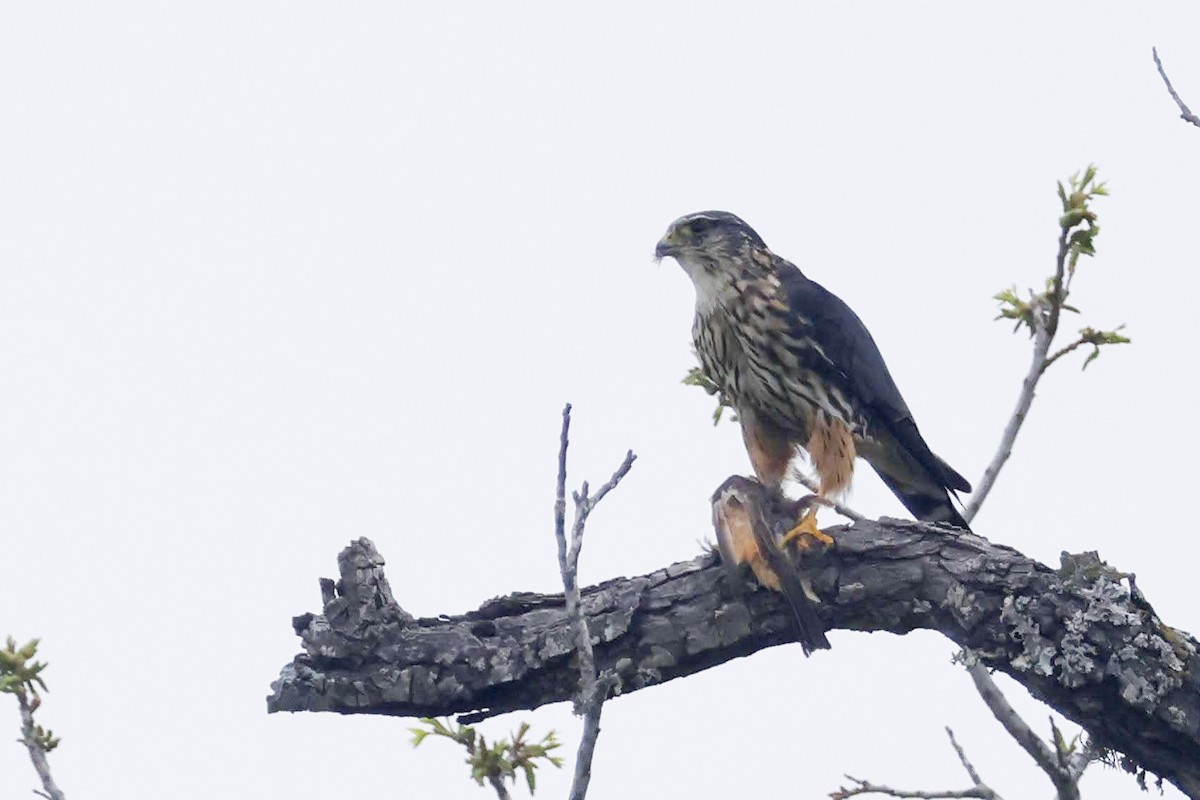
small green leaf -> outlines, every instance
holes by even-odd
[[[534,765],[530,764],[524,764],[523,769],[528,789],[531,795],[535,793],[536,789],[536,780],[534,768]]]
[[[1059,217],[1059,226],[1065,230],[1068,230],[1080,224],[1085,218],[1085,212],[1082,208],[1073,207]]]
[[[62,740],[60,738],[53,736],[52,731],[43,728],[39,725],[35,725],[33,733],[34,742],[39,748],[48,753],[54,750]]]

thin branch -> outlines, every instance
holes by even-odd
[[[1067,258],[1070,252],[1069,228],[1063,227],[1060,233],[1059,246],[1056,258],[1056,266],[1053,281],[1054,292],[1050,306],[1046,311],[1047,315],[1045,327],[1051,341],[1056,335],[1063,305],[1065,301],[1068,287],[1064,285],[1064,277],[1066,270]],[[1047,341],[1047,350],[1051,342]],[[1067,283],[1071,280],[1068,276]]]
[[[1164,82],[1170,95],[1179,107],[1182,119],[1194,125],[1200,127],[1200,118],[1193,114],[1174,88],[1167,75],[1157,52],[1156,48],[1152,48],[1153,58],[1158,71]]]
[[[571,406],[568,402],[564,408],[562,414],[562,420],[556,489],[556,497],[554,509],[555,525],[555,534],[557,543],[560,572],[566,572],[567,544],[565,536],[565,486],[567,474],[566,465],[567,450],[569,443],[569,431]]]
[[[897,798],[912,798],[920,800],[936,800],[958,798],[981,798],[985,800],[1000,800],[999,796],[986,787],[972,787],[964,790],[920,791],[899,790],[885,785],[877,784],[848,775],[844,776],[857,785],[850,787],[841,787],[828,795],[833,800],[846,800],[851,797],[868,794],[880,794]]]
[[[952,729],[948,725],[945,730],[950,740],[951,744],[968,774],[968,775],[976,787],[982,785],[982,780],[973,766],[966,756],[964,751],[957,741]]]
[[[600,489],[597,494],[588,501],[587,513],[590,513],[593,508],[613,489],[614,489],[630,470],[634,461],[636,460],[636,456],[632,451],[628,451],[622,463],[614,472],[610,478]]]
[[[489,784],[495,790],[499,800],[511,800],[511,797],[506,788],[501,777],[494,775],[489,775],[487,779]]]
[[[502,773],[489,771],[486,777],[487,782],[495,791],[499,800],[511,800],[511,796],[504,785]],[[476,756],[479,752],[480,747],[483,743],[483,738],[480,736],[478,745],[473,734],[468,741],[458,740],[462,743],[470,756]],[[472,759],[468,759],[468,763],[471,763]]]
[[[1039,320],[1036,326],[1034,351],[1029,370],[1024,378],[1017,404],[1004,430],[997,450],[970,500],[964,508],[963,517],[969,523],[973,520],[992,489],[1001,470],[1011,455],[1014,443],[1032,404],[1037,384],[1043,372],[1043,367],[1052,337]]]
[[[628,451],[622,463],[594,497],[588,497],[588,483],[584,481],[579,492],[572,495],[576,506],[570,544],[562,572],[566,594],[568,613],[578,621],[576,633],[581,675],[586,685],[594,684],[597,679],[591,640],[579,608],[580,596],[577,579],[578,562],[581,551],[586,522],[592,510],[620,481],[629,472],[636,457],[632,451]],[[564,439],[569,414],[569,410],[564,418]],[[559,538],[560,550],[564,545],[564,538]],[[565,474],[559,481],[565,481]]]
[[[969,667],[968,671],[982,699],[1010,735],[1033,759],[1055,785],[1060,800],[1079,800],[1077,778],[1061,765],[1058,758],[1007,701],[982,664],[976,662]]]
[[[973,783],[972,787],[962,790],[924,791],[918,790],[901,790],[859,779],[849,775],[844,776],[858,785],[851,787],[841,787],[829,795],[832,800],[842,800],[859,795],[870,794],[880,794],[898,798],[913,798],[925,800],[937,800],[943,798],[982,798],[986,800],[1003,800],[1000,796],[983,782],[955,738],[952,730],[947,726],[946,731],[955,751]]]
[[[573,494],[575,509],[569,547],[565,529],[565,501],[566,463],[571,406],[564,406],[560,443],[555,508],[555,531],[567,615],[571,620],[576,645],[580,678],[580,689],[575,702],[576,713],[583,715],[583,730],[576,758],[575,770],[569,800],[584,800],[590,782],[592,761],[600,729],[601,710],[614,682],[613,675],[597,675],[591,637],[583,610],[578,582],[578,565],[587,519],[596,506],[629,473],[636,456],[629,450],[620,466],[594,496],[589,496],[588,482],[583,482],[579,491]]]
[[[1061,348],[1052,355],[1048,356],[1043,363],[1042,370],[1043,374],[1054,363],[1061,358],[1065,356],[1089,342],[1081,336],[1080,338]]]
[[[842,516],[855,521],[860,521],[864,519],[863,515],[857,512],[848,506],[828,500],[822,499],[822,503],[826,504],[836,512]],[[802,485],[812,493],[817,494],[819,490],[818,484],[809,476],[801,471],[797,468],[793,467],[791,471],[791,477]]]
[[[1100,751],[1089,738],[1068,757],[1066,767],[1073,780],[1077,782],[1090,764],[1100,758]]]
[[[1060,234],[1054,282],[1054,301],[1049,309],[1035,308],[1032,320],[1034,331],[1034,348],[1030,367],[1023,381],[1016,407],[1006,426],[996,453],[986,469],[980,482],[964,510],[963,516],[967,523],[971,522],[990,493],[1000,472],[1011,455],[1015,441],[1032,404],[1038,382],[1045,371],[1048,352],[1057,329],[1063,297],[1063,280],[1067,258],[1069,251],[1068,230],[1064,228]]]
[[[32,762],[45,791],[43,795],[51,800],[65,800],[65,795],[56,785],[51,774],[45,750],[38,741],[37,734],[37,728],[34,721],[33,714],[35,707],[29,700],[25,692],[17,694],[22,724],[22,741],[26,746]]]

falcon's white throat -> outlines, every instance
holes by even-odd
[[[721,296],[729,291],[729,281],[724,275],[706,265],[704,261],[690,254],[682,253],[674,257],[691,279],[694,285],[696,296],[696,313],[707,315],[717,306]]]

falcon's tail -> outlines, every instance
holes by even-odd
[[[880,431],[876,441],[859,443],[859,452],[872,466],[884,482],[918,520],[929,522],[942,522],[969,531],[969,526],[958,510],[952,491],[971,491],[971,485],[944,461],[931,452],[909,418],[897,422],[890,430]]]
[[[916,486],[894,478],[880,471],[878,475],[916,519],[928,522],[943,522],[970,532],[969,525],[962,516],[948,490],[944,488],[935,488],[927,485]]]

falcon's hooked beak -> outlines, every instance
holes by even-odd
[[[680,247],[675,237],[677,231],[670,229],[657,244],[655,250],[655,258],[660,261],[666,257],[676,257],[680,251]]]

